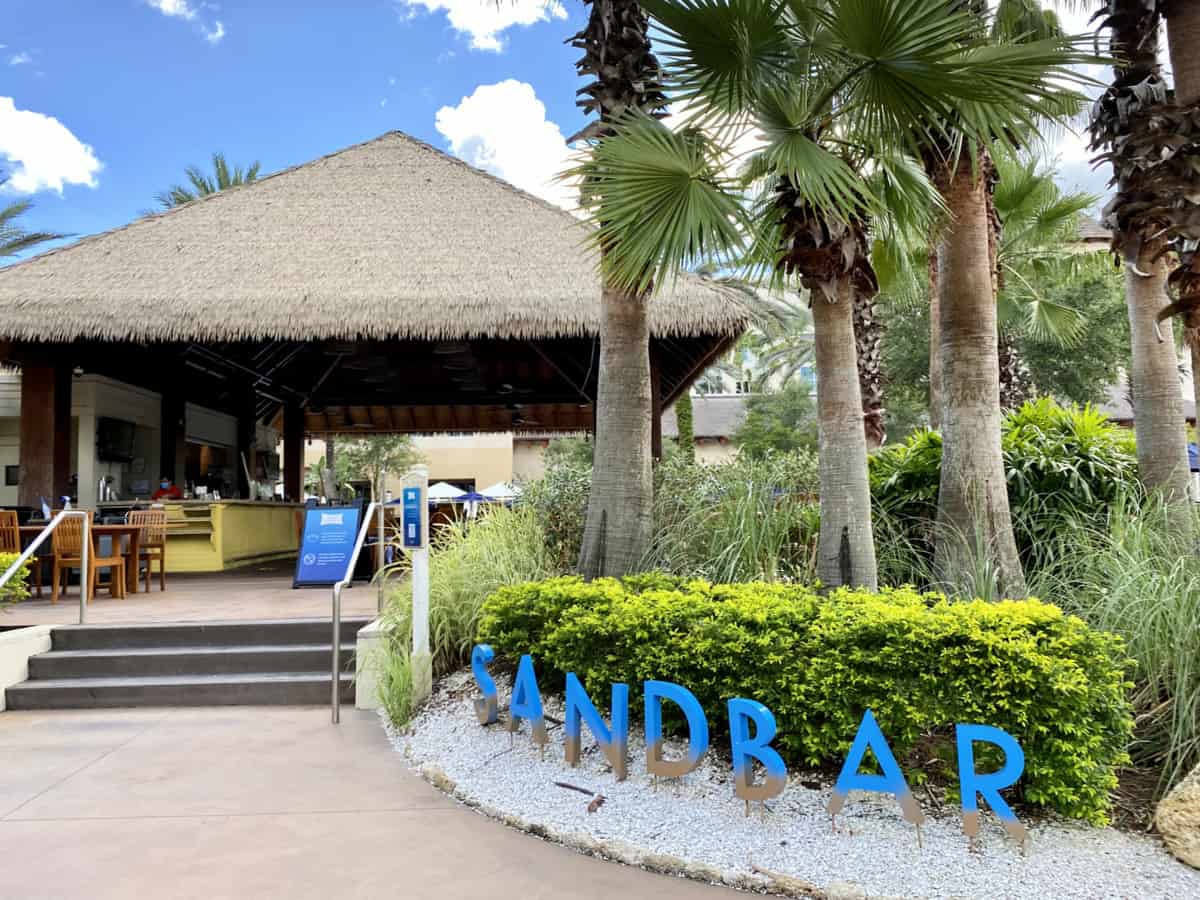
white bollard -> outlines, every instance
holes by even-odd
[[[428,470],[424,465],[412,467],[402,481],[402,525],[404,546],[412,551],[412,647],[411,664],[414,702],[423,702],[432,692],[432,659],[430,650],[429,603],[430,592],[429,543]]]

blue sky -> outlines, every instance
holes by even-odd
[[[153,206],[154,195],[182,178],[184,169],[221,150],[232,163],[260,161],[266,174],[399,128],[564,206],[570,201],[550,179],[567,161],[566,141],[585,121],[575,104],[577,50],[563,44],[583,24],[584,6],[573,0],[345,0],[341,3],[274,0],[0,0],[0,168],[11,176],[3,198],[30,196],[37,206],[23,220],[26,227],[83,235],[122,225]],[[1081,141],[1067,134],[1058,144],[1060,182],[1101,192],[1105,175],[1090,173]]]
[[[187,164],[203,164],[218,149],[232,162],[261,161],[264,172],[275,171],[398,128],[555,200],[555,189],[545,179],[565,158],[565,141],[585,120],[575,104],[577,51],[562,43],[583,24],[582,3],[548,4],[537,0],[383,0],[350,0],[340,3],[285,0],[1,0],[0,46],[0,167],[11,176],[5,195],[30,196],[37,205],[23,220],[26,227],[85,234],[120,226],[152,207],[154,195],[180,179]]]

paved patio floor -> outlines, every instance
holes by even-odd
[[[113,600],[105,589],[90,602],[87,613],[89,624],[112,624],[249,619],[283,619],[328,617],[331,613],[331,589],[327,587],[292,589],[293,562],[282,562],[213,574],[169,575],[166,592],[159,591],[157,580],[152,581],[152,590]],[[51,605],[47,586],[43,600],[32,599],[0,609],[0,628],[40,624],[74,624],[78,622],[79,608],[77,588],[73,584],[68,595]],[[363,581],[343,593],[343,617],[375,616],[377,602],[376,589]]]
[[[0,833],[5,861],[0,868],[0,897],[55,900],[119,898],[287,898],[291,900],[347,898],[660,898],[664,900],[717,900],[735,893],[591,859],[505,828],[455,804],[406,770],[403,759],[391,749],[374,714],[345,709],[340,726],[331,725],[325,708],[222,708],[218,709],[7,712],[0,714]]]

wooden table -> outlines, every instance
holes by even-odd
[[[100,536],[111,536],[118,547],[124,537],[129,537],[128,545],[119,554],[125,557],[126,593],[137,593],[139,580],[138,575],[140,544],[141,525],[121,524],[91,524],[90,529],[92,540],[91,553],[96,554],[96,538]],[[19,530],[22,537],[32,540],[45,528],[45,524],[20,526]],[[42,555],[52,556],[52,535],[39,547],[38,558]]]

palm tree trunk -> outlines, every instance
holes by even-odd
[[[1200,307],[1189,310],[1185,321],[1184,344],[1189,350],[1190,356],[1193,391],[1196,415],[1194,422],[1195,431],[1194,440],[1200,445]]]
[[[862,403],[862,419],[867,448],[872,449],[880,447],[886,439],[884,418],[883,387],[881,368],[881,356],[884,328],[877,314],[874,298],[866,293],[855,291],[853,303],[853,328],[857,352],[857,367]]]
[[[1024,596],[1024,580],[1013,533],[1000,440],[998,338],[989,237],[990,228],[984,160],[962,156],[955,167],[947,166],[937,179],[951,216],[941,249],[939,278],[939,358],[943,381],[943,457],[938,505],[938,537],[934,560],[941,579],[951,586],[967,586],[985,563],[993,573],[1001,596]]]
[[[601,306],[600,355],[593,471],[579,569],[586,578],[625,575],[637,569],[650,537],[652,496],[651,449],[651,421],[652,409],[647,310],[645,299],[607,288],[602,291]]]
[[[873,590],[877,588],[877,571],[871,519],[870,491],[867,476],[867,449],[863,421],[863,408],[857,372],[853,306],[855,292],[848,278],[841,278],[836,303],[816,295],[813,304],[814,343],[817,374],[818,447],[820,490],[820,528],[817,573],[823,585],[864,587]]]
[[[1200,102],[1200,3],[1183,1],[1169,4],[1167,19],[1168,45],[1174,81],[1176,100],[1181,106],[1187,106]]]
[[[601,575],[624,575],[637,567],[649,542],[653,493],[651,431],[653,414],[646,297],[633,297],[605,283],[601,294],[600,364],[596,405],[596,434],[592,480],[579,563],[580,572],[588,579]],[[579,91],[578,106],[599,117],[567,141],[596,139],[611,131],[611,124],[631,108],[657,116],[666,108],[661,69],[650,45],[648,17],[635,0],[583,0],[590,9],[585,27],[569,41],[584,53],[576,65],[578,75],[592,80]]]
[[[1176,102],[1183,107],[1200,105],[1200,51],[1200,2],[1172,4],[1167,18],[1169,51],[1174,75]],[[1198,276],[1195,281],[1188,279],[1189,289],[1181,289],[1181,302],[1191,300],[1186,312],[1185,325],[1186,344],[1190,352],[1194,398],[1196,402],[1195,439],[1200,445],[1200,296],[1196,296],[1196,282],[1200,280],[1200,252],[1196,252],[1187,261]]]
[[[937,430],[941,427],[943,402],[941,369],[939,360],[940,348],[939,279],[938,279],[941,238],[931,231],[928,260],[928,274],[930,313],[929,329],[930,333],[929,360],[929,407],[930,427]]]
[[[1131,330],[1132,358],[1131,379],[1140,481],[1147,489],[1160,492],[1169,500],[1186,499],[1188,483],[1186,432],[1180,386],[1178,360],[1168,321],[1160,327],[1167,332],[1161,341],[1156,326],[1157,315],[1168,303],[1166,288],[1168,270],[1164,259],[1153,260],[1161,247],[1157,242],[1143,244],[1135,237],[1141,248],[1136,258],[1136,266],[1125,265],[1127,308]]]
[[[1005,333],[1001,329],[998,342],[998,358],[1001,410],[1008,411],[1019,409],[1033,394],[1029,372],[1011,335]]]

